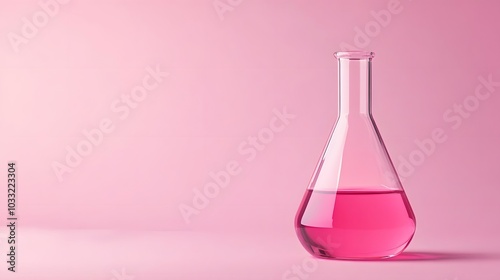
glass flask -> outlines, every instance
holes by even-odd
[[[295,219],[296,232],[301,243],[309,253],[316,257],[332,259],[379,259],[392,257],[402,252],[412,239],[416,228],[415,217],[372,115],[371,104],[371,66],[374,53],[361,51],[335,52],[339,65],[339,113],[335,126],[314,172]]]

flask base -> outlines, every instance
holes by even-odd
[[[403,190],[365,191],[343,191],[332,192],[308,190],[296,218],[296,232],[301,243],[310,254],[317,257],[331,259],[360,260],[381,259],[393,257],[399,254],[408,246],[415,232],[415,218],[405,194]]]

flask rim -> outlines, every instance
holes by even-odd
[[[350,59],[354,60],[365,59],[371,59],[373,58],[375,54],[374,52],[366,51],[342,51],[338,52],[335,52],[334,55],[337,59]]]

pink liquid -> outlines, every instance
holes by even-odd
[[[391,257],[401,253],[411,240],[415,231],[415,218],[404,191],[399,190],[393,191],[347,191],[329,192],[308,190],[305,195],[296,217],[295,225],[297,234],[302,244],[312,255],[325,258],[348,259],[374,259]]]

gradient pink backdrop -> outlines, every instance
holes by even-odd
[[[18,162],[20,235],[19,259],[21,271],[14,275],[0,265],[1,279],[56,279],[70,276],[74,279],[112,279],[111,269],[129,268],[138,279],[282,279],[283,272],[308,257],[295,239],[293,217],[337,115],[337,63],[333,56],[343,42],[353,46],[357,27],[362,29],[374,19],[371,12],[386,9],[390,0],[356,1],[245,0],[234,6],[220,18],[211,0],[70,1],[16,53],[8,39],[9,32],[20,33],[24,17],[31,18],[40,8],[38,1],[0,0],[0,101],[1,157],[4,164],[11,159]],[[322,262],[309,279],[451,279],[499,279],[500,213],[498,176],[500,152],[500,86],[455,130],[442,114],[474,93],[480,76],[500,81],[500,45],[498,13],[500,6],[496,1],[399,1],[399,12],[372,37],[364,49],[374,51],[373,78],[373,113],[395,165],[417,148],[413,141],[430,137],[432,130],[442,127],[448,138],[403,182],[417,218],[417,232],[409,251],[426,253],[416,257],[408,253],[409,262],[385,263]],[[112,119],[117,128],[59,183],[50,164],[64,161],[67,146],[75,147],[83,138],[82,130],[96,128],[103,117]],[[212,180],[208,173],[221,171],[232,160],[239,162],[242,171],[187,225],[179,211],[179,205],[192,203],[194,188],[200,189]],[[110,104],[142,81],[148,67],[157,67],[170,74],[123,122],[110,109]],[[237,146],[269,125],[276,111],[285,109],[296,117],[248,162]],[[40,265],[43,258],[62,260],[60,266]],[[0,208],[5,208],[6,190],[0,193]],[[4,256],[5,238],[1,238],[0,253]],[[106,252],[101,260],[92,253]],[[5,221],[5,211],[0,209],[0,220]]]

